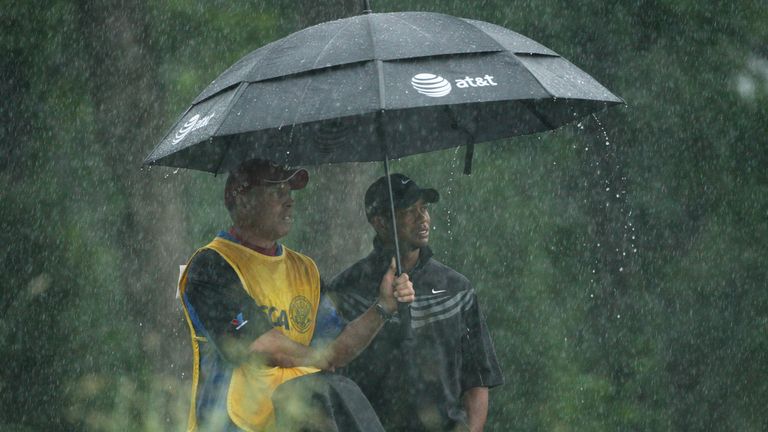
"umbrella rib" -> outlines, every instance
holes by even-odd
[[[551,99],[555,97],[547,86],[533,73],[525,65],[518,57],[518,54],[509,51],[511,55],[509,58],[513,59],[521,66],[523,70],[533,78],[545,92],[549,94]],[[521,102],[549,129],[556,129],[556,126],[547,120],[542,114],[538,112],[530,101],[522,100]],[[552,57],[547,55],[541,55],[547,57]],[[561,56],[557,55],[557,57],[562,58]]]
[[[511,50],[503,49],[502,52],[507,52],[512,55],[508,56],[513,59],[538,83],[541,88],[553,97],[552,91],[534,74],[530,70],[517,56],[525,56],[536,57],[534,56],[564,58],[556,53],[553,55],[549,54],[533,53],[529,54],[523,53],[519,54]],[[501,47],[505,47],[492,35],[487,33],[470,21],[464,20],[467,24],[472,26],[485,34]],[[534,110],[534,114],[549,127],[549,122],[544,121]]]
[[[541,46],[545,50],[550,52],[534,52],[513,50],[505,47],[505,45],[493,34],[489,33],[485,30],[477,25],[476,22],[483,23],[484,22],[463,18],[459,18],[464,22],[481,32],[491,39],[502,48],[501,51],[506,51],[514,55],[535,55],[551,57],[563,57],[548,48],[525,36],[520,34],[516,34],[517,36],[527,40],[534,44]],[[504,30],[509,30],[491,23],[485,23],[486,24],[491,24],[496,27],[499,27]]]
[[[435,39],[429,35],[430,34],[424,32],[418,27],[409,22],[404,20],[401,18],[394,15],[390,15],[390,17],[396,19],[400,21],[404,24],[411,27],[422,35],[427,37],[429,40]]]
[[[313,64],[313,69],[316,67],[322,55],[328,48],[335,39],[350,25],[351,25],[352,21],[350,20],[344,27],[340,28],[332,38],[327,42],[325,46],[318,55],[315,60]],[[307,93],[309,87],[313,81],[311,77],[310,77],[303,90],[300,98],[298,102],[293,121],[291,122],[294,127],[299,116],[302,103]],[[291,134],[288,142],[292,142],[293,130],[291,130]]]
[[[312,70],[314,70],[323,54],[339,35],[345,30],[352,24],[353,20],[349,20],[343,27],[339,29],[336,33],[326,44],[323,48],[318,54],[315,60]]]
[[[173,132],[181,121],[189,112],[193,108],[190,105],[183,113],[172,125],[163,136],[161,143]],[[162,156],[159,158],[155,157],[160,147],[158,144],[145,159],[142,165],[154,165],[157,160],[168,155]]]
[[[266,53],[256,62],[250,67],[246,76],[252,76],[254,72],[261,64],[267,57],[270,57],[272,52],[279,47],[285,44],[289,38],[285,37],[271,44],[267,45],[267,46],[271,45]],[[258,77],[260,78],[252,81],[253,82],[257,82],[262,80],[264,78]],[[244,79],[242,82],[246,82]]]
[[[558,55],[556,56],[552,56],[544,54],[518,54],[510,51],[511,56],[510,57],[520,64],[525,71],[540,85],[542,89],[548,93],[552,97],[556,97],[547,85],[528,68],[523,61],[518,58],[519,56],[524,57],[552,57],[559,58],[563,59],[563,57]]]
[[[241,82],[238,87],[227,106],[223,111],[224,113],[228,113],[229,111],[243,93],[248,84],[245,82]],[[215,171],[214,172],[215,175],[218,174],[222,164],[228,152],[229,152],[230,145],[229,141],[220,158]],[[226,116],[219,124],[216,128],[211,135],[211,139],[216,136],[223,125],[226,118]]]
[[[552,124],[549,120],[534,107],[532,101],[521,101],[522,104],[540,121],[549,129],[552,130],[556,129],[556,126]]]
[[[376,47],[376,42],[373,33],[371,20],[372,14],[367,14],[367,29],[373,51],[373,60],[376,66],[378,83],[379,103],[379,112],[386,110],[385,99],[385,92],[384,81],[383,64],[382,60],[378,58]]]
[[[227,140],[226,146],[223,152],[222,153],[216,168],[214,172],[214,177],[218,176],[219,172],[219,171],[224,160],[229,151],[229,149],[231,145],[231,140]]]
[[[391,17],[400,21],[404,24],[412,28],[425,37],[430,40],[435,40],[430,34],[424,32],[418,27],[407,21],[406,21],[399,17],[392,15]],[[496,39],[484,32],[480,29],[473,25],[473,27],[484,34],[495,42],[499,46],[494,50],[479,50],[470,52],[473,54],[488,52],[495,52],[504,51],[503,47]],[[467,54],[464,52],[445,52],[447,53],[436,54],[432,54],[427,57],[434,57],[442,55],[446,55],[449,56],[457,54]],[[466,24],[470,25],[472,24],[463,20]],[[411,57],[414,58],[419,58],[417,57]]]

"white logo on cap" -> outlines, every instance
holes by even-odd
[[[416,75],[411,79],[411,83],[415,90],[420,93],[430,97],[442,97],[447,95],[451,92],[452,88],[451,84],[447,80],[440,76],[428,73],[421,73]]]
[[[212,113],[209,115],[201,118],[199,114],[197,114],[192,117],[177,131],[171,145],[176,145],[186,137],[189,133],[193,131],[201,128],[207,125],[213,116],[214,118],[215,113]]]

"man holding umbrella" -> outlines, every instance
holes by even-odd
[[[276,427],[271,396],[282,383],[317,372],[343,366],[365,348],[384,323],[383,317],[397,309],[397,302],[411,302],[414,298],[413,288],[406,274],[395,277],[394,265],[380,277],[378,300],[362,315],[350,323],[338,334],[339,321],[332,306],[322,293],[319,272],[311,259],[278,243],[290,230],[293,220],[292,190],[301,189],[308,183],[308,172],[302,169],[290,169],[262,160],[250,160],[243,163],[228,177],[225,189],[225,203],[234,224],[230,230],[220,232],[212,242],[197,251],[191,259],[180,281],[180,292],[191,333],[195,360],[193,391],[189,429],[222,430],[272,430]],[[339,377],[323,375],[320,379],[327,379],[347,393],[357,390],[347,382],[339,382]],[[339,334],[325,347],[310,346],[319,336]],[[370,406],[361,397],[363,410]]]
[[[486,324],[477,302],[475,291],[465,277],[434,259],[428,244],[431,222],[428,206],[440,200],[436,189],[421,188],[411,179],[401,174],[392,174],[391,180],[398,239],[403,271],[409,274],[418,297],[411,305],[413,340],[410,344],[402,340],[398,320],[393,316],[367,349],[345,369],[344,373],[358,383],[387,430],[414,431],[483,430],[488,407],[488,388],[503,384],[503,378]],[[387,273],[394,248],[386,177],[381,177],[369,187],[365,195],[365,210],[369,222],[376,232],[373,252],[334,278],[328,288],[344,317],[351,318],[362,316],[377,300],[378,281]]]

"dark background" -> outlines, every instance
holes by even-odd
[[[768,295],[766,291],[768,243],[768,47],[768,9],[762,1],[704,2],[691,0],[585,1],[371,1],[375,12],[426,10],[493,22],[526,35],[563,55],[623,98],[628,103],[560,131],[477,146],[473,176],[460,175],[463,151],[446,151],[403,159],[393,167],[441,190],[442,200],[433,210],[433,246],[438,258],[467,275],[476,284],[508,383],[493,391],[488,430],[565,431],[768,430]],[[235,2],[178,0],[158,2],[87,1],[3,2],[0,6],[0,143],[1,147],[0,268],[0,429],[4,431],[74,430],[79,431],[182,430],[186,422],[192,359],[186,326],[174,294],[179,264],[230,222],[222,205],[223,176],[164,168],[140,169],[143,159],[192,100],[214,78],[236,60],[261,45],[312,24],[359,13],[359,1]],[[299,220],[285,243],[314,257],[327,278],[368,252],[371,235],[362,213],[362,192],[384,169],[377,163],[313,168],[310,188],[296,194]]]

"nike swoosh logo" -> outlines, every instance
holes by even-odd
[[[410,182],[411,181],[410,179],[406,180],[402,180],[401,178],[401,183],[404,185]]]
[[[434,287],[431,291],[433,294],[437,294],[442,293],[448,291],[446,290],[435,290]]]

